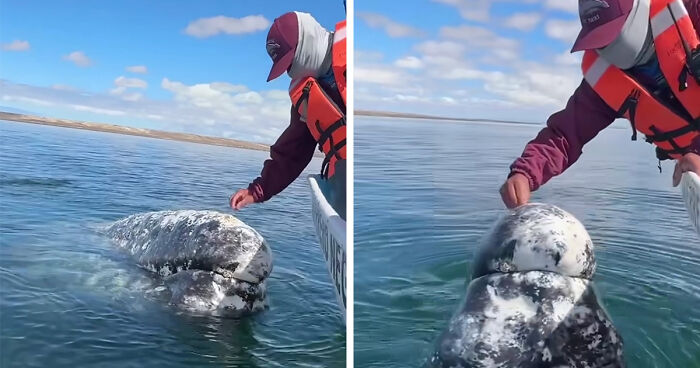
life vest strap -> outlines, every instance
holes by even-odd
[[[320,122],[316,121],[316,126],[318,130],[321,134],[318,140],[318,144],[322,147],[325,144],[326,140],[331,139],[331,145],[333,145],[332,138],[332,134],[338,129],[346,125],[345,118],[343,117],[338,120],[330,126],[325,130],[321,130]]]
[[[306,107],[308,110],[308,101],[310,93],[310,90],[313,83],[312,81],[308,81],[305,85],[303,89],[301,97],[298,100],[294,106],[294,111],[297,111],[300,115],[301,116],[304,123],[307,117],[307,113],[305,110],[302,114],[299,110],[303,103],[307,103],[307,107]]]
[[[629,119],[632,127],[633,133],[631,140],[636,142],[637,138],[636,117],[636,111],[639,100],[641,93],[642,92],[635,88],[631,92],[630,94],[625,100],[618,111],[618,116],[623,117],[625,113],[629,111]]]
[[[683,155],[690,152],[690,146],[685,147],[681,147],[668,150],[663,149],[657,146],[656,147],[656,155],[658,160],[661,161],[673,159],[672,155]]]
[[[336,145],[332,146],[330,150],[326,155],[322,163],[321,168],[321,173],[322,177],[327,178],[331,160],[334,156],[338,160],[342,160],[342,156],[340,155],[340,151],[346,144],[346,139],[344,139]]]
[[[670,150],[662,149],[663,152],[669,155],[672,154],[683,154],[687,152],[687,147],[684,149],[680,147],[674,139],[675,138],[671,138],[664,140],[667,141],[673,148],[673,150]],[[651,127],[650,125],[650,129],[654,134],[655,136],[663,133],[655,126],[653,124]],[[658,152],[657,150],[657,154],[658,156]],[[661,159],[660,156],[659,159]]]
[[[681,147],[675,148],[671,150],[667,150],[661,149],[660,150],[669,155],[674,154],[678,154],[682,155],[688,153],[690,148],[690,146],[686,146],[688,147]],[[670,157],[665,158],[668,159],[670,159]]]
[[[654,134],[646,137],[646,142],[650,143],[666,141],[670,141],[683,135],[695,131],[700,131],[700,117],[691,122],[688,125],[678,129],[667,132],[663,132],[659,131],[656,127],[652,126],[651,128],[654,129]]]

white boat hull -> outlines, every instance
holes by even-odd
[[[346,223],[333,208],[328,201],[322,189],[326,183],[319,175],[310,175],[309,179],[312,201],[312,216],[317,234],[319,238],[319,242],[329,273],[333,282],[335,293],[340,308],[345,318],[346,306]]]

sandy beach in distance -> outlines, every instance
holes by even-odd
[[[263,151],[269,151],[269,145],[225,138],[205,136],[193,134],[171,132],[156,130],[137,128],[108,124],[68,120],[42,117],[4,112],[0,112],[0,120],[61,127],[130,135],[195,143],[230,147]]]
[[[512,121],[488,119],[464,118],[460,118],[420,114],[382,111],[362,110],[354,110],[354,114],[357,116],[382,117],[413,119],[421,119],[443,121],[472,122],[502,123],[513,124],[534,124],[518,121]]]

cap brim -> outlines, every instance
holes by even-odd
[[[267,79],[267,83],[268,82],[278,77],[282,74],[289,68],[292,63],[295,52],[295,49],[290,50],[275,63],[274,63],[272,68]]]
[[[571,50],[572,53],[583,50],[599,49],[609,45],[611,43],[618,37],[622,29],[627,18],[627,13],[607,23],[597,27],[589,32],[585,33],[581,31]]]

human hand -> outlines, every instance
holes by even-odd
[[[229,204],[231,208],[235,210],[239,210],[254,202],[254,197],[250,193],[248,189],[239,189],[235,194],[230,197]]]
[[[525,175],[517,173],[507,179],[508,180],[500,187],[500,193],[503,201],[507,208],[513,208],[528,203],[531,194],[529,181]]]
[[[673,186],[675,187],[679,185],[683,172],[693,172],[700,176],[700,155],[693,153],[688,153],[678,160],[677,160],[674,171],[673,176]]]

